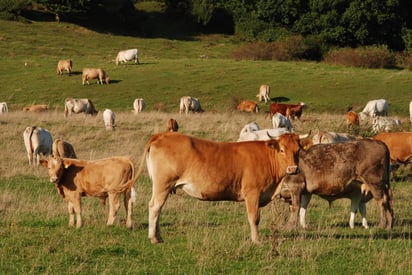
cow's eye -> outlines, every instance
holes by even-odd
[[[285,152],[284,148],[280,148],[280,153],[284,154]]]

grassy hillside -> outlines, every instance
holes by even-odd
[[[232,38],[218,35],[194,37],[186,40],[147,39],[94,32],[72,24],[44,22],[21,23],[0,21],[0,102],[7,101],[10,110],[9,114],[0,116],[0,147],[2,151],[0,162],[0,273],[49,274],[128,274],[249,274],[272,273],[311,274],[315,273],[408,274],[412,268],[411,215],[410,211],[412,186],[410,180],[391,183],[394,195],[395,227],[390,233],[378,227],[379,209],[373,200],[367,204],[370,229],[361,229],[359,214],[355,230],[348,229],[349,200],[337,200],[330,209],[326,201],[314,197],[308,211],[309,230],[283,231],[289,212],[288,205],[277,200],[263,208],[260,226],[262,246],[251,245],[244,203],[198,201],[180,192],[170,196],[163,210],[160,222],[165,243],[153,246],[147,239],[147,206],[151,193],[151,185],[146,173],[136,183],[138,197],[133,216],[135,227],[131,232],[124,227],[124,210],[120,212],[118,221],[111,229],[105,226],[108,209],[92,198],[82,198],[84,227],[78,230],[68,227],[67,205],[48,181],[47,171],[40,167],[29,167],[21,135],[26,126],[35,125],[47,128],[55,138],[60,137],[72,143],[81,159],[95,159],[118,155],[130,155],[139,162],[145,142],[150,135],[165,130],[167,118],[174,117],[180,124],[180,132],[219,141],[235,141],[244,124],[256,120],[263,129],[272,125],[265,113],[269,106],[261,103],[262,112],[258,114],[240,114],[232,111],[233,103],[237,98],[254,99],[260,84],[267,83],[272,87],[272,99],[308,103],[301,120],[293,122],[296,132],[305,133],[323,129],[342,132],[347,131],[343,116],[347,107],[353,105],[359,111],[369,99],[386,98],[390,103],[390,114],[401,117],[403,124],[398,130],[411,130],[407,107],[412,95],[410,90],[411,72],[395,70],[366,70],[331,66],[317,63],[237,61],[230,58],[231,50],[239,45]],[[97,117],[73,116],[65,119],[62,112],[64,97],[90,97],[99,110],[111,107],[116,113],[118,127],[116,131],[105,131],[100,113]],[[104,67],[113,81],[112,85],[81,85],[81,67]],[[181,95],[197,96],[201,101],[205,114],[178,115],[178,102]],[[141,65],[114,65],[117,50],[139,47]],[[67,58],[74,60],[74,75],[57,76],[55,71],[58,60]],[[50,104],[50,112],[41,114],[22,113],[21,109],[25,104]],[[132,103],[135,97],[144,97],[148,109],[140,115],[131,114]],[[362,123],[360,134],[370,136],[370,124]],[[408,167],[402,173],[411,173]]]

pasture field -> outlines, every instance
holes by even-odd
[[[166,201],[160,222],[165,243],[153,246],[147,238],[147,206],[151,193],[151,185],[146,173],[136,182],[137,198],[133,216],[135,227],[131,232],[124,227],[124,209],[119,214],[119,219],[113,227],[105,227],[108,209],[93,198],[82,198],[84,227],[80,229],[68,228],[68,216],[66,204],[49,182],[46,169],[41,167],[29,167],[22,136],[25,127],[35,125],[48,129],[55,138],[60,137],[71,142],[80,158],[95,159],[118,155],[131,155],[138,164],[146,140],[152,134],[165,130],[167,118],[174,117],[179,123],[181,132],[218,141],[235,141],[244,124],[255,121],[263,128],[272,127],[267,115],[268,105],[260,104],[262,111],[258,114],[240,114],[232,110],[236,98],[254,99],[260,84],[267,83],[272,87],[271,99],[308,103],[301,120],[294,123],[296,132],[303,133],[320,129],[345,132],[344,113],[349,105],[359,111],[369,99],[386,98],[390,103],[390,115],[400,117],[402,125],[398,130],[412,131],[408,116],[408,103],[412,99],[410,70],[365,70],[326,65],[321,63],[244,61],[230,59],[230,52],[239,44],[233,38],[219,35],[201,36],[186,40],[155,38],[148,39],[99,33],[72,24],[43,22],[24,23],[0,21],[0,102],[7,101],[10,113],[0,116],[0,147],[3,153],[0,162],[0,273],[5,274],[201,274],[253,274],[270,273],[311,274],[315,273],[408,274],[412,271],[411,210],[412,181],[408,179],[391,183],[394,195],[395,226],[390,232],[378,228],[379,212],[375,201],[370,201],[367,206],[370,229],[361,229],[359,214],[355,230],[348,229],[349,200],[337,200],[329,209],[327,201],[314,197],[308,211],[309,229],[289,232],[283,229],[289,214],[288,205],[280,201],[274,201],[263,209],[260,226],[262,244],[258,246],[250,243],[250,231],[243,203],[223,202],[202,202],[189,197],[179,190]],[[116,113],[118,127],[116,131],[105,131],[100,113],[95,117],[74,116],[64,119],[63,114],[63,100],[67,97],[89,97],[99,110],[111,107]],[[104,67],[113,81],[110,85],[81,86],[81,67]],[[178,100],[183,94],[200,98],[205,114],[178,115]],[[115,65],[114,60],[118,50],[139,47],[141,65]],[[55,71],[58,59],[73,58],[75,73],[71,76],[57,76]],[[38,114],[24,113],[20,110],[27,104],[49,104],[50,112]],[[137,116],[131,113],[133,99],[142,96],[147,102],[147,110]],[[360,134],[370,136],[370,125],[362,123]],[[399,173],[410,174],[410,167]]]

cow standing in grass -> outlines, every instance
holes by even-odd
[[[126,63],[133,60],[135,61],[135,64],[140,64],[138,57],[138,49],[127,49],[129,50],[119,51],[118,53],[115,61],[117,66],[120,63]]]

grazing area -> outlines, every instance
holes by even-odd
[[[133,209],[133,230],[125,228],[126,214],[122,206],[113,226],[106,227],[109,205],[89,197],[82,198],[82,228],[76,229],[68,226],[67,205],[50,182],[47,169],[40,166],[29,165],[22,132],[29,126],[37,126],[49,130],[54,141],[57,137],[70,143],[79,159],[94,160],[116,156],[130,156],[136,164],[140,161],[145,144],[152,134],[168,131],[168,122],[172,117],[178,124],[178,132],[216,141],[238,141],[241,128],[255,120],[261,129],[273,128],[269,112],[270,104],[277,102],[292,104],[305,103],[301,116],[291,120],[294,133],[315,135],[319,129],[369,137],[375,135],[371,119],[360,120],[360,126],[349,127],[346,123],[346,114],[349,108],[359,114],[369,100],[385,98],[389,103],[389,116],[400,120],[401,124],[393,127],[391,131],[412,131],[408,105],[412,98],[412,74],[409,70],[355,69],[321,63],[301,62],[237,61],[230,58],[232,51],[241,45],[233,37],[221,35],[198,36],[185,40],[121,36],[108,33],[98,33],[72,24],[49,22],[35,22],[27,23],[0,21],[0,102],[7,102],[8,112],[0,114],[0,144],[2,151],[0,162],[0,273],[15,274],[107,273],[112,274],[181,274],[304,273],[406,274],[412,270],[412,216],[411,212],[412,174],[410,166],[401,166],[397,171],[397,181],[391,179],[394,216],[393,229],[389,231],[379,228],[380,209],[373,199],[366,204],[369,229],[362,228],[360,214],[356,215],[354,229],[348,227],[350,199],[335,200],[329,207],[328,202],[314,195],[306,219],[308,229],[285,230],[290,212],[288,203],[275,199],[262,209],[259,227],[261,245],[252,244],[244,203],[198,201],[179,189],[170,195],[162,211],[160,222],[165,243],[154,245],[148,240],[148,204],[153,190],[146,168],[134,186],[137,194]],[[97,115],[74,114],[64,117],[64,102],[66,98],[89,98],[98,111]],[[261,84],[270,84],[270,102],[259,102],[259,113],[245,113],[235,109],[240,100],[255,100]],[[103,68],[110,77],[110,85],[82,85],[82,68]],[[199,98],[204,113],[179,114],[179,99],[184,96]],[[133,62],[115,64],[118,51],[138,48],[140,65]],[[116,128],[112,131],[106,131],[102,113],[107,108],[116,113]],[[72,74],[56,74],[58,60],[72,59]],[[42,112],[22,112],[24,106],[46,104],[49,110]],[[133,101],[142,97],[146,105],[142,112],[134,112]]]

